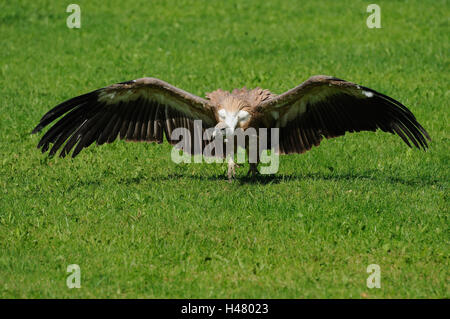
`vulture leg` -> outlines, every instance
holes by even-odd
[[[230,183],[235,176],[235,168],[240,166],[234,162],[233,158],[230,157],[228,161],[228,180]]]
[[[246,176],[249,177],[254,177],[260,174],[259,173],[259,172],[257,168],[258,167],[258,163],[250,163],[250,167],[248,172]]]

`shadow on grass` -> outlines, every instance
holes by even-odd
[[[241,185],[250,184],[278,184],[304,180],[341,181],[354,181],[363,180],[373,182],[382,182],[392,184],[401,184],[411,186],[424,186],[439,185],[445,182],[428,176],[415,176],[410,178],[406,178],[389,175],[382,175],[379,171],[373,170],[368,171],[359,173],[325,173],[321,172],[315,173],[284,174],[264,175],[258,175],[254,177],[238,176],[231,182]],[[226,174],[212,175],[191,175],[176,173],[172,173],[167,175],[149,176],[143,174],[136,177],[130,177],[121,179],[118,183],[129,184],[138,184],[147,181],[157,182],[181,179],[189,179],[195,181],[228,181]]]

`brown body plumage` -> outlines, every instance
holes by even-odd
[[[61,148],[60,156],[64,157],[73,149],[73,158],[84,148],[95,142],[99,145],[113,142],[118,136],[122,139],[163,143],[163,136],[172,144],[179,142],[171,138],[174,129],[182,127],[193,133],[192,138],[194,142],[194,120],[201,120],[202,131],[211,128],[222,131],[226,135],[232,135],[235,129],[239,128],[245,131],[249,128],[279,128],[279,154],[302,153],[318,145],[323,138],[331,138],[343,135],[347,132],[374,131],[378,129],[399,135],[408,146],[426,149],[429,136],[410,111],[398,101],[366,87],[329,76],[314,76],[296,87],[280,95],[276,95],[265,89],[236,89],[230,92],[219,89],[206,94],[206,99],[198,97],[155,78],[144,78],[116,84],[73,98],[58,105],[43,116],[33,133],[39,132],[50,123],[60,118],[43,136],[38,145],[45,153],[51,144],[50,155],[55,154]],[[234,174],[234,163],[229,161],[229,177]],[[256,172],[256,165],[251,165],[251,173]],[[202,141],[202,150],[209,141]]]

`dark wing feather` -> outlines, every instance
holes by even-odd
[[[314,145],[319,145],[323,137],[332,138],[344,135],[346,132],[375,131],[379,128],[383,131],[399,135],[408,146],[414,146],[425,150],[428,146],[429,135],[416,119],[409,109],[394,99],[369,88],[329,76],[314,76],[295,88],[260,104],[257,109],[264,116],[255,119],[264,122],[264,126],[280,128],[280,153],[302,153],[309,150]],[[254,123],[250,125],[261,126],[261,123]]]
[[[214,126],[216,121],[213,108],[208,101],[177,88],[163,81],[153,78],[143,78],[135,80],[116,84],[67,100],[55,107],[45,114],[31,133],[37,133],[54,121],[58,120],[43,136],[38,144],[44,153],[52,143],[49,155],[53,155],[61,148],[60,156],[64,157],[74,148],[72,155],[74,157],[83,149],[95,142],[99,145],[113,142],[118,136],[122,139],[134,141],[145,141],[162,143],[164,134],[171,144],[178,143],[170,137],[174,129],[180,127],[188,128],[193,139],[194,120],[202,120],[201,130]]]

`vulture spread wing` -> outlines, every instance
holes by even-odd
[[[384,131],[399,135],[407,145],[411,147],[411,142],[415,147],[424,149],[428,147],[426,139],[430,140],[428,133],[417,121],[414,115],[401,103],[372,89],[329,76],[314,76],[298,86],[286,92],[260,104],[258,108],[264,115],[257,120],[265,122],[266,127],[280,127],[280,153],[302,153],[310,150],[313,145],[319,145],[323,137],[330,138],[344,135],[346,132],[375,131],[379,128]]]
[[[38,144],[38,148],[42,148],[42,152],[47,151],[51,143],[50,155],[54,155],[62,146],[60,156],[64,157],[75,147],[71,157],[76,156],[81,150],[96,141],[98,145],[113,142],[119,135],[121,139],[136,141],[145,141],[163,143],[163,133],[171,144],[178,143],[170,139],[173,129],[182,127],[189,130],[194,139],[194,120],[202,120],[202,131],[217,124],[212,105],[206,100],[177,88],[165,82],[155,78],[142,78],[136,80],[114,84],[68,100],[55,107],[45,114],[33,131],[33,133],[40,132],[45,126],[60,118],[44,135]]]

